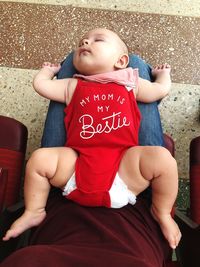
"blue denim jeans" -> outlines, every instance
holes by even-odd
[[[140,145],[154,145],[163,146],[164,143],[163,138],[163,134],[157,102],[151,103],[138,103],[139,108],[141,112],[142,118],[139,134],[139,141]],[[65,143],[67,138],[64,125],[64,109],[65,105],[57,102],[51,101],[49,107],[46,120],[41,143],[41,147],[50,147],[63,146]],[[139,57],[135,55],[131,55],[129,65],[134,68],[138,68],[140,77],[148,80],[152,80],[151,71],[151,67],[146,63]],[[62,67],[57,76],[58,79],[72,77],[74,73],[77,73],[72,63],[73,53],[71,53],[65,60],[62,64]]]

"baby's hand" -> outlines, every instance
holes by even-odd
[[[165,63],[166,64],[162,64],[155,66],[152,70],[152,75],[155,77],[159,76],[161,74],[167,74],[169,75],[171,70],[171,66],[169,64]]]
[[[53,64],[48,62],[44,62],[42,66],[44,68],[48,68],[55,74],[57,74],[59,71],[61,67],[61,65],[59,64]]]

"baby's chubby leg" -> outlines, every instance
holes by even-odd
[[[63,188],[74,172],[77,155],[75,151],[69,148],[65,147],[61,147],[59,148],[42,148],[35,151],[30,158],[26,166],[24,189],[25,206],[25,210],[21,217],[16,220],[11,226],[4,236],[3,240],[6,241],[13,237],[16,237],[26,230],[32,227],[39,225],[44,219],[46,215],[45,208],[49,192],[51,185],[56,187]]]
[[[151,184],[152,188],[152,207],[151,209],[153,217],[157,220],[165,237],[168,241],[170,246],[174,249],[178,244],[181,237],[180,231],[177,225],[171,216],[171,211],[177,196],[178,188],[178,178],[177,165],[175,159],[171,155],[168,150],[162,147],[154,146],[143,146],[139,147],[135,147],[128,149],[123,158],[120,164],[119,171],[119,175],[124,181],[132,192],[137,195],[145,189]]]

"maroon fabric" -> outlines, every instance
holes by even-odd
[[[161,267],[165,266],[164,259],[169,256],[170,250],[166,241],[162,235],[159,227],[152,217],[149,212],[149,207],[143,199],[139,198],[135,206],[128,205],[120,209],[110,209],[102,207],[83,207],[64,198],[59,194],[56,194],[49,203],[47,208],[48,214],[45,220],[34,232],[30,242],[30,246],[17,251],[5,260],[0,267],[26,267],[42,267],[44,266],[53,267],[57,266],[62,267],[76,267],[80,266],[89,267],[100,267],[104,266],[115,267]]]
[[[8,171],[0,167],[0,212],[2,212],[4,204],[5,194],[7,181],[8,175]]]
[[[12,150],[20,151],[24,153],[26,152],[26,148],[27,142],[28,131],[26,126],[20,122],[12,118],[0,115],[0,129],[1,127],[0,134],[0,147]]]
[[[173,139],[169,136],[170,135],[164,134],[164,140],[165,146],[169,151],[172,155],[173,156],[175,156],[175,145]]]
[[[167,264],[167,267],[181,267],[179,263],[177,262],[171,262]]]
[[[193,139],[190,144],[190,171],[189,169],[190,177],[190,201],[191,219],[194,221],[198,224],[200,224],[200,196],[199,192],[200,184],[200,136]]]
[[[200,166],[200,136],[199,136],[195,138],[191,141],[190,146],[190,165],[194,165],[199,164]]]
[[[20,190],[22,170],[24,162],[24,153],[7,149],[3,148],[0,148],[0,167],[7,170],[8,171],[7,182],[6,187],[4,193],[4,205],[8,207],[16,203],[19,199],[19,194]]]
[[[4,191],[5,192],[1,193],[5,195],[0,197],[4,202],[0,204],[4,206],[9,206],[15,204],[19,199],[20,185],[23,168],[24,161],[26,149],[28,131],[26,126],[20,122],[12,118],[0,115],[0,168],[7,170],[7,183],[5,188],[4,186]]]
[[[198,224],[200,224],[200,196],[199,192],[200,184],[200,164],[198,165],[194,165],[190,166],[190,203],[191,219]]]

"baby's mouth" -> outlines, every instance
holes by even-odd
[[[79,54],[81,55],[82,54],[87,54],[92,52],[88,49],[86,48],[85,48],[80,48]]]

